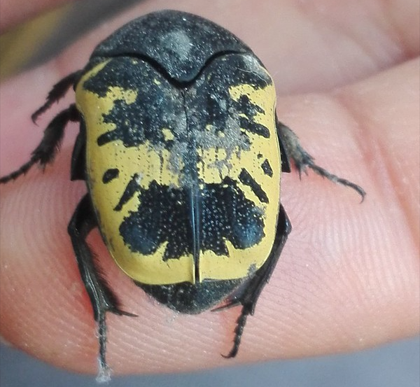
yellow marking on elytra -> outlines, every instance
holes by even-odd
[[[174,139],[174,135],[173,135],[172,131],[167,128],[163,128],[162,130],[163,136],[164,134],[164,139],[165,141],[169,141]]]
[[[167,243],[162,244],[154,254],[144,255],[133,253],[125,243],[119,232],[119,228],[123,220],[138,210],[140,203],[140,196],[137,192],[124,205],[120,212],[114,210],[134,175],[139,176],[138,183],[141,189],[147,189],[152,181],[170,187],[179,188],[179,171],[183,169],[182,160],[177,168],[171,168],[171,154],[168,150],[154,147],[147,141],[136,147],[127,147],[119,140],[98,146],[97,137],[116,128],[114,123],[105,123],[104,118],[112,109],[116,100],[122,99],[128,104],[137,102],[138,90],[125,90],[120,87],[110,87],[104,98],[83,88],[84,81],[100,71],[107,63],[102,63],[86,74],[78,85],[76,91],[77,106],[85,121],[87,130],[87,152],[86,159],[89,189],[95,210],[98,212],[101,230],[110,252],[116,262],[128,276],[141,283],[158,285],[186,282],[194,283],[194,261],[192,255],[186,255],[179,258],[162,261]],[[264,230],[265,235],[259,243],[243,250],[235,248],[229,241],[225,241],[230,256],[219,256],[209,250],[200,253],[200,280],[211,279],[220,280],[247,277],[251,269],[256,270],[262,266],[270,253],[274,239],[279,207],[281,163],[274,116],[275,94],[272,84],[259,90],[247,85],[239,85],[229,89],[231,97],[237,101],[242,95],[247,95],[251,102],[265,110],[253,116],[254,121],[268,128],[271,138],[265,138],[245,130],[251,142],[250,149],[239,149],[227,152],[222,148],[199,149],[200,162],[197,166],[199,177],[205,184],[220,184],[224,178],[228,177],[237,182],[238,187],[249,200],[262,212],[265,225]],[[239,177],[243,167],[264,190],[270,203],[261,203],[250,187],[239,182]],[[106,184],[102,183],[103,174],[110,168],[117,168],[120,176]],[[272,178],[264,174],[258,154],[262,154],[269,162],[273,171]],[[170,140],[172,133],[168,128],[162,128],[166,140]],[[211,131],[215,128],[206,128]]]
[[[207,183],[221,183],[226,176],[237,182],[239,189],[244,193],[245,197],[261,210],[265,226],[264,231],[265,235],[259,243],[243,250],[237,249],[227,239],[225,242],[229,252],[229,256],[219,256],[210,250],[200,253],[200,270],[202,279],[230,279],[247,277],[251,268],[258,269],[263,265],[271,251],[275,235],[279,208],[281,161],[274,113],[276,98],[274,86],[270,85],[262,89],[258,89],[246,84],[237,86],[231,87],[229,91],[232,98],[237,101],[243,95],[247,95],[250,102],[262,108],[265,113],[257,113],[253,118],[254,122],[264,125],[269,131],[270,137],[266,138],[251,132],[245,131],[251,141],[251,146],[249,150],[239,150],[228,156],[224,149],[214,149],[202,150],[200,156],[203,161],[200,171],[200,176]],[[243,168],[250,174],[263,189],[267,195],[270,203],[261,203],[250,187],[241,183],[238,178]],[[257,154],[262,154],[264,158],[268,159],[273,171],[272,177],[267,176],[261,168],[261,162]],[[214,166],[222,159],[220,170]]]
[[[128,104],[135,102],[138,94],[136,90],[125,90],[120,87],[109,87],[107,94],[102,98],[98,95],[83,88],[84,81],[95,75],[102,70],[106,63],[101,63],[85,75],[79,83],[76,90],[76,102],[85,122],[87,135],[86,163],[88,175],[88,184],[94,208],[97,212],[101,230],[109,250],[115,261],[126,274],[135,280],[147,284],[156,284],[186,282],[194,282],[194,263],[192,257],[188,255],[175,259],[163,261],[162,257],[167,243],[161,245],[154,254],[144,255],[133,253],[120,235],[119,228],[124,219],[137,210],[140,204],[139,194],[135,194],[124,205],[121,211],[114,211],[133,175],[137,174],[140,178],[138,182],[142,188],[147,189],[151,181],[155,180],[162,184],[173,186],[178,186],[179,176],[171,172],[168,164],[169,152],[163,149],[159,153],[147,142],[136,147],[127,147],[120,141],[113,141],[98,147],[97,138],[103,134],[115,129],[115,123],[104,123],[104,116],[110,113],[116,100],[123,100]],[[117,168],[120,176],[107,184],[102,184],[102,176],[109,168]],[[159,167],[163,159],[164,164],[163,169]]]

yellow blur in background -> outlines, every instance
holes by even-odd
[[[29,62],[43,42],[49,37],[69,12],[73,6],[72,4],[49,12],[27,22],[19,25],[15,28],[0,36],[0,56],[1,60],[0,71],[0,81],[20,72]]]

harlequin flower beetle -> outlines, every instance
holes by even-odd
[[[90,299],[98,327],[100,376],[107,378],[108,368],[105,357],[106,331],[106,313],[134,316],[121,309],[117,296],[97,270],[95,260],[85,238],[97,226],[116,264],[142,289],[161,303],[181,313],[196,314],[220,305],[217,310],[237,305],[241,307],[232,348],[227,357],[236,356],[248,315],[253,314],[257,301],[275,266],[291,229],[289,220],[280,202],[281,172],[290,172],[289,160],[294,161],[299,173],[309,168],[332,181],[355,189],[363,198],[365,194],[362,188],[319,167],[302,147],[294,133],[278,121],[275,112],[276,96],[272,78],[250,48],[225,29],[200,17],[177,11],[160,11],[135,19],[115,32],[96,47],[84,69],[70,74],[55,85],[42,106],[32,116],[33,122],[71,88],[75,88],[76,102],[58,114],[45,129],[44,137],[27,162],[16,171],[0,179],[0,183],[6,183],[24,174],[35,164],[43,167],[52,162],[68,121],[80,121],[80,130],[74,148],[71,163],[71,180],[85,180],[89,191],[78,204],[68,228],[82,279]]]

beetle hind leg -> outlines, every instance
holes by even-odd
[[[99,353],[98,361],[99,363],[99,369],[98,380],[104,381],[108,379],[110,371],[106,361],[106,350],[107,334],[106,313],[109,312],[119,315],[136,316],[120,309],[118,300],[96,267],[94,260],[94,256],[87,243],[86,239],[91,230],[97,226],[96,218],[91,203],[89,195],[85,195],[79,203],[71,220],[68,227],[68,231],[72,242],[82,280],[89,296],[93,308],[94,318],[98,327]]]
[[[0,184],[4,184],[16,179],[20,176],[26,174],[33,165],[38,164],[43,168],[48,164],[52,162],[59,148],[63,138],[66,125],[71,121],[80,121],[80,115],[74,103],[66,109],[57,114],[44,131],[43,137],[36,149],[32,152],[30,160],[24,164],[17,170],[7,175],[0,178]]]
[[[239,292],[239,294],[235,294],[227,303],[220,307],[212,310],[216,311],[232,307],[238,305],[242,305],[241,313],[236,322],[235,334],[233,347],[228,355],[221,355],[227,358],[232,358],[236,356],[241,342],[241,339],[248,315],[253,315],[257,301],[264,287],[268,281],[276,265],[288,236],[291,230],[291,225],[282,205],[280,207],[278,222],[275,239],[272,250],[268,259],[264,264],[246,284]]]
[[[300,177],[302,173],[306,173],[307,168],[312,169],[317,174],[335,183],[354,189],[361,196],[363,201],[366,194],[362,187],[348,180],[339,177],[333,174],[316,164],[313,157],[302,147],[296,134],[289,128],[277,120],[277,128],[280,142],[283,146],[286,152],[286,157],[290,157],[293,161],[298,171]]]

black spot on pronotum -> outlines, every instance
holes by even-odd
[[[265,174],[271,177],[273,176],[273,171],[269,162],[266,158],[263,163],[262,162],[261,167]]]
[[[245,185],[249,186],[260,201],[260,202],[265,203],[269,203],[269,200],[265,192],[257,182],[249,173],[246,169],[242,169],[240,174],[239,176],[239,180]]]
[[[115,168],[111,169],[109,169],[103,174],[102,181],[105,185],[119,176],[119,170]]]

